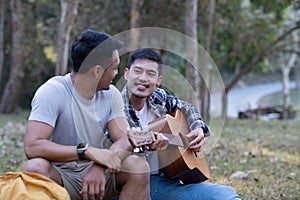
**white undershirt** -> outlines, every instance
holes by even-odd
[[[140,124],[141,124],[143,130],[148,130],[148,122],[149,122],[153,121],[156,117],[156,116],[148,107],[146,101],[143,107],[140,111],[137,111],[135,110],[136,115],[139,119]],[[150,168],[151,170],[151,174],[157,174],[158,172],[158,155],[157,151],[152,151],[154,152],[149,153],[146,159],[149,163]]]
[[[148,122],[153,121],[156,117],[154,113],[149,109],[146,102],[145,103],[143,107],[140,111],[135,110],[136,115],[139,119],[141,125],[143,129],[144,130],[148,130]]]

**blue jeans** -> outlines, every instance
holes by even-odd
[[[215,184],[204,183],[183,185],[176,181],[171,180],[161,176],[151,175],[150,187],[151,191],[150,192],[151,196],[151,200],[239,200],[241,199],[234,189],[228,186],[226,186]]]

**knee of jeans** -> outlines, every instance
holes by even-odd
[[[27,172],[29,172],[41,174],[48,177],[50,173],[50,169],[51,165],[49,161],[45,159],[41,158],[35,158],[27,161],[25,165],[25,169],[23,169]]]
[[[223,186],[223,193],[224,197],[226,196],[227,198],[225,199],[232,200],[240,200],[240,196],[236,193],[235,189],[229,186]]]

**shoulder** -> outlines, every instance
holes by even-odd
[[[156,88],[152,94],[152,96],[157,97],[165,98],[171,95],[165,90],[161,88]]]
[[[152,100],[154,100],[159,101],[157,100],[164,101],[173,101],[173,99],[177,100],[177,97],[173,96],[168,92],[165,90],[161,88],[156,88],[152,94],[151,94],[149,99]]]
[[[61,104],[61,103],[66,101],[66,100],[70,95],[71,91],[69,89],[68,91],[68,86],[67,82],[63,76],[57,76],[50,79],[38,88],[34,95],[33,100],[33,102],[40,104],[43,102],[47,102],[47,104]]]
[[[109,88],[109,90],[115,92],[116,90],[119,94],[120,92],[114,85],[110,85]]]
[[[121,92],[113,85],[110,85],[109,89],[105,90],[102,90],[97,92],[97,96],[102,100],[110,100],[110,102],[121,99],[122,100]]]
[[[50,90],[49,93],[52,90],[57,92],[58,91],[59,91],[66,88],[67,82],[67,78],[63,76],[56,76],[51,78],[38,88],[38,90]]]
[[[112,86],[111,84],[110,89],[112,92],[112,98],[113,100],[122,101],[123,103],[122,96],[122,95],[120,91],[113,85]]]

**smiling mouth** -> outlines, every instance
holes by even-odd
[[[151,86],[148,84],[137,84],[138,87],[142,87],[149,88]]]

